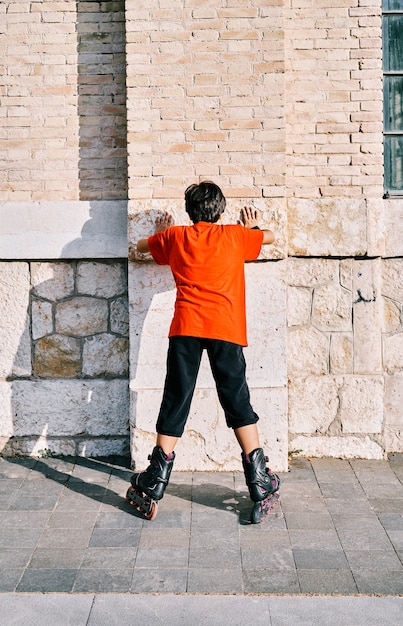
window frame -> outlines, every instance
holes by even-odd
[[[390,148],[389,143],[385,138],[394,137],[399,137],[403,140],[403,129],[399,130],[392,130],[386,128],[390,125],[386,122],[386,113],[389,112],[389,91],[387,77],[403,77],[403,57],[402,60],[402,70],[390,70],[384,68],[389,67],[389,47],[386,46],[386,36],[385,32],[387,27],[387,18],[391,16],[401,16],[403,19],[403,7],[400,9],[385,9],[384,6],[389,3],[382,1],[382,46],[383,60],[382,64],[383,70],[383,107],[384,111],[383,124],[384,148],[384,197],[403,197],[403,182],[401,188],[397,189],[392,187],[391,183],[393,171],[390,165],[391,161]]]

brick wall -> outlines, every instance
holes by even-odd
[[[91,2],[68,0],[18,1],[0,4],[1,28],[5,36],[2,45],[2,60],[3,70],[0,74],[0,135],[2,147],[0,201],[12,201],[118,199],[127,197],[126,120],[125,97],[125,59],[124,2]]]
[[[287,148],[287,192],[290,196],[302,198],[381,198],[383,193],[382,114],[382,69],[381,2],[374,0],[332,0],[326,1],[295,0],[286,3],[286,50],[287,120],[288,135]]]
[[[197,2],[126,1],[128,123],[130,198],[181,198],[184,186],[201,178],[219,179],[228,197],[274,197],[284,195],[285,157],[283,3],[274,1],[226,2],[219,1]]]

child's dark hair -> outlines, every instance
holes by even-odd
[[[213,223],[217,222],[220,216],[225,211],[226,202],[225,198],[220,188],[215,184],[209,181],[204,181],[199,184],[193,184],[188,187],[185,192],[185,201],[186,211],[194,224],[200,221]]]

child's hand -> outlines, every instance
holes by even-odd
[[[245,207],[241,210],[240,219],[242,224],[247,228],[251,229],[259,226],[259,214],[257,210],[251,207]]]
[[[156,220],[155,233],[161,232],[165,230],[171,226],[174,225],[174,221],[171,215],[170,215],[166,212],[164,212],[162,216],[157,217]]]

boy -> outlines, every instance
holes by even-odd
[[[264,466],[267,460],[260,445],[257,425],[258,417],[251,406],[248,386],[246,380],[243,347],[247,345],[246,324],[244,262],[258,258],[262,245],[273,243],[275,235],[269,230],[259,230],[257,210],[246,207],[241,211],[241,223],[234,225],[217,225],[227,203],[220,188],[212,182],[206,181],[189,187],[185,190],[185,207],[193,226],[173,226],[173,219],[166,213],[156,221],[156,231],[154,235],[138,242],[137,249],[140,253],[150,252],[157,264],[170,266],[177,288],[174,314],[170,329],[166,379],[162,401],[156,427],[157,437],[156,445],[150,457],[150,466],[143,472],[134,474],[126,498],[150,520],[157,514],[157,502],[162,498],[170,477],[175,456],[174,447],[183,433],[190,409],[203,350],[206,349],[215,381],[220,403],[224,411],[227,425],[233,429],[242,450],[242,463],[251,499],[255,502],[251,517],[252,523],[260,522],[278,500],[279,478]]]

